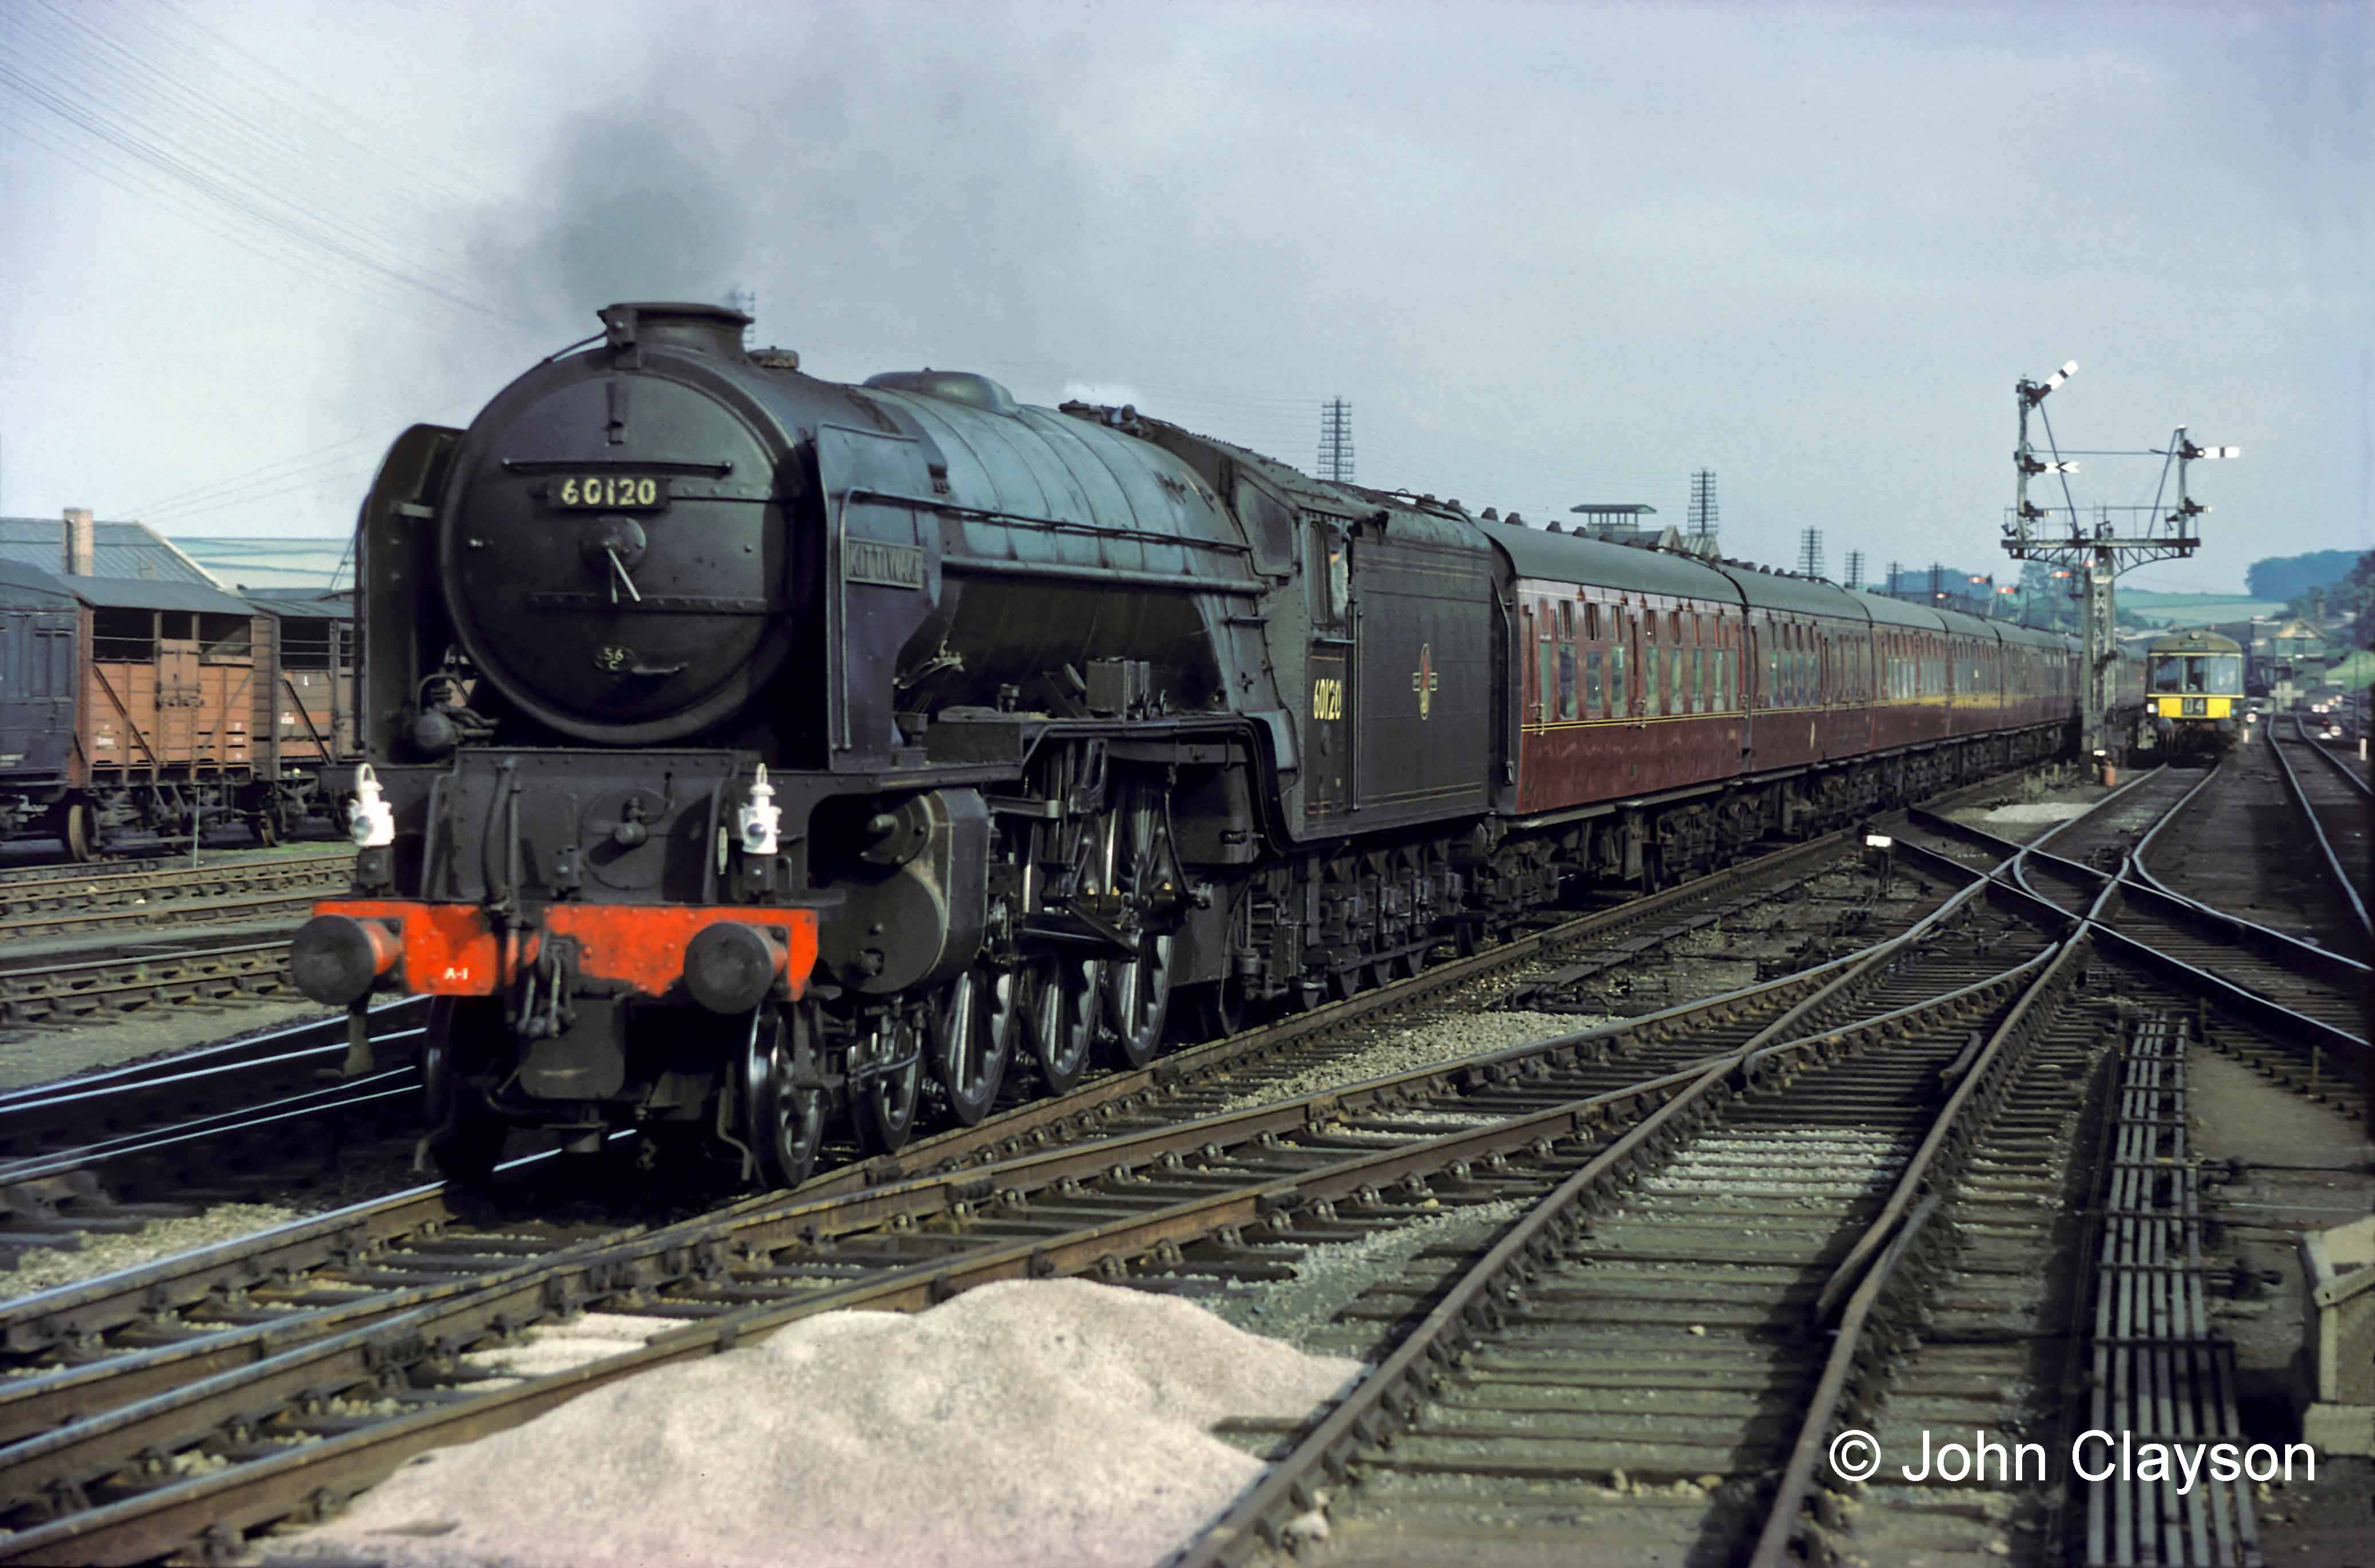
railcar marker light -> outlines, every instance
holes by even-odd
[[[1893,846],[1893,839],[1890,835],[1877,834],[1867,834],[1864,840],[1866,847],[1878,850],[1885,850]]]
[[[357,779],[357,797],[349,819],[349,836],[358,848],[365,849],[385,847],[393,843],[395,828],[392,807],[385,801],[372,768],[368,762],[359,765]]]

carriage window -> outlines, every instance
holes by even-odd
[[[1707,712],[1707,690],[1706,650],[1694,648],[1691,653],[1692,686],[1692,711],[1696,713]]]
[[[198,637],[202,663],[248,662],[253,656],[253,622],[249,617],[225,614],[202,614],[198,619]]]
[[[1537,713],[1540,721],[1547,722],[1553,717],[1557,680],[1557,662],[1556,644],[1546,637],[1538,644],[1539,651],[1537,678]]]
[[[1604,679],[1604,657],[1601,649],[1591,648],[1586,654],[1585,675],[1587,713],[1596,718],[1604,714],[1606,704]]]
[[[1574,625],[1574,604],[1570,601],[1561,601],[1559,605],[1559,634],[1562,640],[1572,641],[1575,635]]]
[[[1560,719],[1572,720],[1577,717],[1577,678],[1576,648],[1570,641],[1558,645],[1559,715]]]
[[[1536,645],[1534,607],[1530,604],[1521,607],[1522,629],[1520,649],[1521,660],[1523,647]],[[1530,702],[1526,704],[1532,717],[1538,722],[1541,717],[1542,690],[1537,668],[1535,688]]]
[[[1621,628],[1612,628],[1618,633],[1617,640],[1611,651],[1611,675],[1609,691],[1611,716],[1622,718],[1628,715],[1630,711],[1628,674],[1628,649],[1621,635]]]
[[[1676,646],[1669,646],[1666,661],[1670,696],[1669,711],[1676,714],[1689,712],[1687,679],[1686,681],[1684,650]]]
[[[1586,622],[1586,635],[1589,641],[1598,642],[1601,636],[1597,605],[1587,605],[1585,609]]]
[[[157,614],[151,611],[118,608],[94,608],[92,657],[99,662],[153,663],[157,657]]]

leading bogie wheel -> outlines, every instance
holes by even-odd
[[[904,1146],[913,1130],[920,1104],[925,1065],[925,1029],[916,1015],[901,1008],[879,1014],[867,1038],[864,1063],[877,1068],[859,1084],[855,1081],[861,1059],[852,1056],[851,1128],[862,1151],[870,1154],[892,1153]]]
[[[755,1162],[757,1181],[764,1187],[796,1187],[813,1172],[826,1117],[822,1088],[802,1086],[797,1081],[804,1043],[811,1026],[803,1014],[764,1005],[755,1010],[735,1084],[741,1138]]]
[[[424,1033],[422,1059],[426,1124],[424,1148],[430,1161],[451,1185],[466,1189],[485,1186],[500,1161],[512,1127],[489,1103],[482,1089],[467,1078],[472,1031],[487,1022],[482,1011],[489,1004],[467,1004],[447,996],[431,1001]]]

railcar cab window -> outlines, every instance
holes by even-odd
[[[2173,656],[2156,658],[2152,665],[2151,685],[2154,691],[2235,695],[2241,694],[2240,655]]]

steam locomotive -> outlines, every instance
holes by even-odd
[[[539,1126],[591,1149],[624,1126],[723,1158],[768,1185],[801,1180],[835,1117],[864,1149],[895,1149],[926,1114],[977,1122],[1008,1090],[1065,1091],[1094,1063],[1142,1065],[1174,1034],[1234,1029],[1248,1007],[1304,1006],[1392,977],[1595,885],[1660,886],[1778,836],[1806,835],[2073,743],[2078,654],[2069,639],[1844,591],[1825,583],[1536,529],[1448,501],[1328,482],[1122,407],[1026,407],[982,375],[924,370],[842,385],[803,374],[790,351],[744,348],[742,314],[705,304],[611,305],[599,336],[526,371],[463,430],[416,426],[390,450],[359,519],[366,772],[359,779],[357,886],[302,929],[291,963],[308,995],[360,1012],[380,992],[431,995],[428,1149],[454,1178],[483,1177],[513,1126]]]

